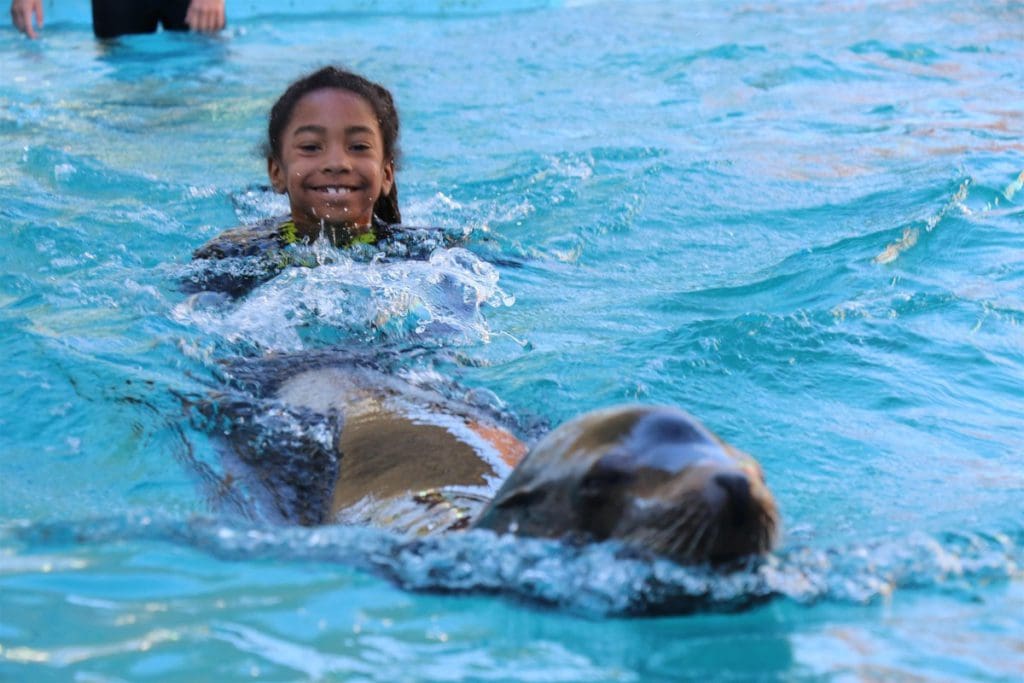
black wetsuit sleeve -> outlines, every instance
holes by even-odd
[[[181,280],[181,288],[188,293],[207,291],[222,293],[234,298],[245,294],[258,285],[272,278],[284,268],[283,250],[284,244],[278,227],[261,226],[243,227],[227,230],[194,251],[193,258]]]
[[[269,251],[280,249],[283,245],[278,229],[261,226],[254,227],[240,227],[227,230],[200,247],[193,252],[193,259],[216,259],[233,258],[263,255]]]

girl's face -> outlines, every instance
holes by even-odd
[[[309,92],[299,100],[283,133],[280,144],[280,158],[268,157],[268,174],[275,191],[288,194],[293,222],[300,231],[311,237],[319,237],[320,225],[362,228],[371,225],[375,201],[390,191],[394,181],[394,160],[385,157],[383,140],[378,122],[370,104],[360,96],[345,90],[326,88]]]

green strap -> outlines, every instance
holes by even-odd
[[[373,244],[377,241],[377,237],[374,231],[371,228],[371,230],[360,234],[355,237],[350,244]]]
[[[279,232],[282,242],[286,245],[294,244],[298,240],[296,226],[293,221],[290,220],[283,223],[279,226]]]
[[[281,240],[286,246],[298,242],[298,235],[296,227],[293,220],[289,220],[280,224],[279,228],[279,233]],[[351,246],[355,244],[374,244],[377,240],[377,235],[371,227],[371,230],[357,235],[351,240],[347,246]]]

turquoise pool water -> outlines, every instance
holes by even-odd
[[[161,35],[96,44],[82,1],[49,7],[44,41],[29,43],[8,30],[0,33],[0,218],[0,336],[0,680],[363,680],[655,681],[684,680],[1019,680],[1024,673],[1024,193],[1024,6],[1015,2],[739,3],[523,2],[311,2],[299,9],[255,2],[234,9],[223,37]],[[494,392],[514,411],[556,423],[585,410],[634,400],[681,405],[761,461],[784,516],[784,543],[766,563],[724,577],[621,557],[610,547],[577,548],[475,535],[453,537],[409,551],[386,531],[283,528],[251,521],[215,502],[224,466],[209,435],[194,427],[180,400],[217,387],[217,359],[264,349],[308,349],[339,339],[401,345],[443,317],[437,371]],[[390,86],[403,114],[404,165],[398,176],[406,221],[468,231],[470,255],[441,254],[434,263],[373,268],[333,254],[334,264],[277,279],[237,306],[214,311],[191,309],[177,286],[193,249],[225,227],[274,213],[257,148],[271,100],[297,75],[326,61],[345,64]],[[654,618],[628,618],[631,604],[657,598],[702,611]],[[431,286],[442,274],[472,302],[459,308]]]

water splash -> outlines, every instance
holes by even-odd
[[[413,540],[368,527],[332,526],[314,528],[235,526],[205,516],[184,520],[132,513],[126,516],[68,522],[13,522],[0,526],[0,543],[15,549],[0,558],[0,571],[25,571],[18,556],[69,545],[98,545],[130,541],[157,541],[195,548],[226,560],[243,561],[266,559],[339,564],[375,573],[408,590],[452,594],[493,594],[590,616],[670,614],[700,611],[733,611],[778,598],[804,605],[825,601],[865,605],[888,599],[898,590],[937,589],[971,600],[972,591],[993,582],[1024,580],[1024,528],[1003,532],[961,532],[932,535],[919,533],[867,543],[829,548],[792,547],[765,558],[749,560],[719,571],[703,567],[684,567],[611,543],[575,545],[474,531]]]
[[[234,346],[244,345],[264,350],[293,351],[325,344],[353,341],[366,343],[420,340],[433,344],[466,345],[489,342],[492,333],[482,312],[485,307],[511,306],[515,299],[498,286],[498,270],[463,248],[435,249],[426,260],[392,261],[381,255],[347,254],[319,241],[303,249],[303,256],[316,268],[294,267],[286,270],[237,303],[207,294],[192,298],[176,308],[173,315],[180,322],[190,323]],[[237,275],[244,275],[259,265],[242,259]],[[216,260],[211,267],[233,267]]]
[[[271,217],[287,214],[290,208],[286,196],[274,192],[268,185],[252,185],[241,191],[232,193],[230,198],[240,225],[249,225],[256,224]]]

